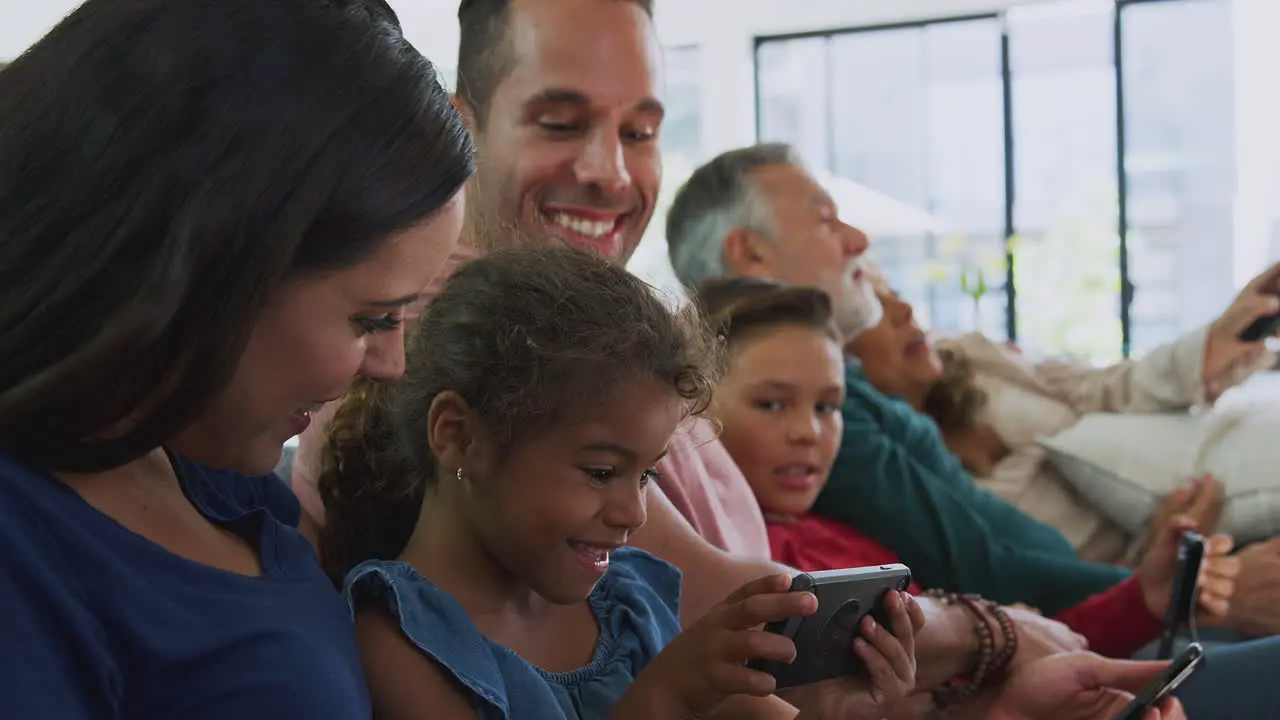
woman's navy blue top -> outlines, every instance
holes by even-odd
[[[250,578],[186,560],[128,530],[88,504],[68,486],[0,454],[0,717],[27,720],[127,719],[132,720],[276,720],[303,719],[368,720],[371,709],[348,608],[319,567],[311,544],[296,530],[301,510],[291,491],[274,475],[256,478],[206,468],[177,456],[172,460],[189,501],[207,518],[258,546],[264,575]]]

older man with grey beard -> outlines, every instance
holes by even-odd
[[[1079,561],[1072,546],[1059,533],[970,482],[948,482],[954,473],[931,472],[932,467],[955,463],[926,417],[877,391],[853,360],[847,363],[843,446],[814,511],[862,530],[899,555],[922,585],[974,592],[1002,603],[1026,602],[1052,615],[1125,579],[1129,570]],[[839,219],[833,201],[787,145],[767,144],[726,152],[695,171],[676,198],[668,215],[669,252],[676,274],[687,287],[721,276],[747,276],[824,289],[832,298],[837,317],[848,339],[876,325],[882,312],[869,279],[863,277],[856,263],[869,244],[865,235]]]
[[[667,215],[667,234],[670,260],[678,278],[690,290],[703,281],[726,276],[746,276],[822,289],[839,302],[833,303],[837,323],[847,338],[877,325],[882,311],[872,286],[857,265],[870,246],[866,234],[838,218],[836,204],[788,144],[769,143],[728,151],[697,169],[680,189]]]

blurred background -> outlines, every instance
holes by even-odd
[[[666,54],[665,175],[661,206],[631,267],[656,285],[678,289],[665,258],[664,207],[691,169],[721,151],[761,140],[792,142],[835,194],[844,218],[869,232],[875,258],[929,326],[942,331],[982,330],[993,337],[1015,339],[1027,352],[1108,361],[1140,353],[1216,316],[1243,283],[1280,255],[1280,84],[1273,78],[1280,65],[1280,0],[656,0],[657,26]],[[456,0],[393,0],[409,38],[452,79],[457,50]],[[0,62],[18,54],[77,4],[71,0],[0,0]]]

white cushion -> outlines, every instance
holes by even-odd
[[[1225,507],[1219,530],[1233,534],[1240,544],[1280,534],[1280,397],[1267,392],[1266,396],[1241,395],[1207,412],[1195,414],[1088,414],[1072,427],[1059,434],[1039,441],[1048,451],[1049,459],[1064,478],[1111,519],[1134,534],[1142,534],[1164,496],[1193,476],[1209,472],[1224,485]],[[1241,393],[1254,384],[1250,383],[1232,392]]]

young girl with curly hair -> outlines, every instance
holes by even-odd
[[[428,307],[409,341],[407,375],[396,384],[366,384],[343,405],[334,421],[319,483],[328,516],[321,549],[331,575],[344,578],[378,717],[417,718],[429,707],[432,718],[613,718],[701,717],[716,710],[733,717],[731,695],[768,696],[774,679],[745,665],[750,658],[790,659],[796,651],[790,639],[758,630],[767,621],[814,612],[816,602],[808,593],[789,593],[786,574],[764,577],[734,592],[728,601],[681,634],[678,570],[658,558],[627,546],[628,536],[645,522],[646,488],[677,424],[708,407],[716,368],[714,343],[695,313],[675,314],[640,280],[605,260],[575,250],[539,248],[495,253],[462,266]],[[867,627],[857,651],[885,702],[905,695],[914,683],[914,625],[909,598],[890,597],[890,628]]]

